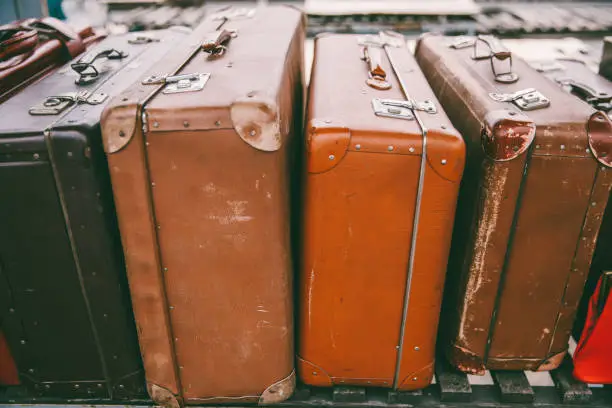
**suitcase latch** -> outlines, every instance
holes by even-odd
[[[608,112],[612,110],[612,94],[602,91],[583,83],[576,81],[571,78],[555,78],[556,82],[565,87],[572,93],[578,96],[596,109]]]
[[[424,101],[404,100],[383,99],[373,98],[372,103],[374,112],[377,116],[388,117],[410,120],[414,119],[413,111],[422,111],[431,114],[438,113],[435,104],[429,100]]]
[[[474,37],[462,36],[458,36],[450,41],[449,46],[450,48],[457,49],[462,49],[474,46],[475,42],[476,41]]]
[[[550,104],[550,100],[534,88],[526,88],[528,89],[521,90],[514,93],[489,93],[490,98],[499,102],[512,102],[522,110],[527,111],[548,107]]]
[[[154,85],[165,84],[165,86],[161,93],[168,94],[189,92],[193,92],[202,90],[210,77],[210,73],[191,73],[193,74],[169,75],[165,75],[159,76],[153,75],[146,78],[142,81],[142,85]]]
[[[97,105],[103,103],[108,97],[108,95],[104,93],[93,93],[86,91],[82,91],[80,92],[68,93],[56,96],[47,97],[41,104],[34,106],[29,109],[29,113],[32,115],[58,115],[74,104],[82,104]]]

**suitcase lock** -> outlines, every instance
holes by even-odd
[[[33,106],[29,109],[29,113],[36,116],[47,115],[58,115],[74,104],[82,104],[97,105],[103,103],[108,97],[108,95],[104,93],[93,93],[86,91],[82,91],[47,97],[41,104]]]
[[[209,79],[211,74],[209,73],[194,73],[192,74],[170,75],[165,75],[159,76],[153,75],[146,78],[142,81],[142,85],[157,85],[164,84],[165,86],[162,93],[167,94],[190,92],[193,92],[202,90]]]
[[[490,98],[499,102],[512,102],[522,110],[527,111],[548,107],[550,104],[550,100],[534,88],[526,88],[528,89],[521,90],[514,93],[489,93]]]
[[[383,117],[390,117],[408,120],[412,120],[415,118],[413,112],[414,110],[421,111],[431,114],[437,113],[437,110],[433,102],[429,100],[419,102],[412,100],[399,100],[374,98],[372,101],[372,105],[375,115]]]

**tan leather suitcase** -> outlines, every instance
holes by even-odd
[[[443,340],[451,360],[461,370],[481,374],[487,369],[514,370],[549,370],[558,366],[566,353],[570,332],[591,260],[612,183],[611,164],[612,145],[608,141],[612,128],[609,118],[566,92],[505,49],[499,41],[491,36],[452,38],[429,35],[421,38],[417,45],[416,56],[431,85],[456,127],[465,135],[467,144],[467,164],[460,195],[450,260],[446,299],[443,309]]]
[[[282,5],[240,13],[230,9],[211,15],[153,69],[143,74],[142,80],[111,102],[104,115],[102,125],[143,360],[150,395],[156,403],[169,406],[232,401],[270,403],[289,398],[295,385],[293,339],[292,263],[290,247],[290,219],[289,192],[295,145],[302,119],[304,26],[301,12]]]
[[[406,390],[421,388],[430,384],[433,373],[436,333],[457,195],[464,164],[465,145],[443,111],[409,51],[402,36],[382,33],[378,36],[322,35],[316,39],[307,121],[307,145],[303,224],[304,231],[299,296],[300,311],[298,372],[304,383],[320,386],[339,384],[385,387]]]

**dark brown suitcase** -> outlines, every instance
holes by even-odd
[[[595,246],[602,215],[606,207],[612,183],[612,175],[609,169],[612,158],[612,145],[607,141],[612,133],[612,123],[607,116],[567,93],[518,58],[514,58],[494,37],[452,38],[430,35],[421,38],[417,45],[416,56],[431,85],[454,124],[467,139],[467,164],[461,189],[450,260],[446,302],[443,314],[443,342],[452,362],[463,371],[481,374],[487,369],[516,370],[549,370],[559,365],[567,350],[569,336]]]
[[[151,66],[184,37],[186,29],[174,29],[150,34],[150,43],[143,42],[140,35],[130,34],[107,39],[77,60],[23,90],[0,105],[0,154],[0,184],[3,190],[0,211],[0,324],[17,368],[22,388],[0,394],[0,404],[10,399],[48,401],[53,399],[124,400],[145,397],[144,376],[128,294],[123,259],[99,124],[102,111],[110,95],[117,94],[138,78],[141,69]]]
[[[230,8],[211,16],[154,68],[146,71],[132,87],[109,103],[102,124],[118,217],[149,393],[154,402],[168,406],[236,401],[266,404],[286,400],[295,387],[293,335],[292,266],[289,195],[294,153],[302,121],[304,24],[301,12],[288,6],[262,8],[242,15]]]
[[[376,36],[322,35],[316,38],[308,111],[303,220],[303,246],[299,296],[300,322],[299,326],[298,373],[305,383],[318,386],[347,385],[375,386],[406,390],[424,388],[431,383],[434,371],[435,343],[457,196],[465,159],[465,145],[437,101],[401,35],[382,33]],[[370,63],[361,61],[365,54]],[[342,72],[341,77],[329,73]]]

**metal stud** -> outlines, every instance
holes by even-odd
[[[161,229],[161,227],[158,223],[158,225],[156,225],[156,229],[159,230]]]
[[[48,384],[46,384],[45,387],[45,389],[50,389],[50,385]]]
[[[419,346],[415,346],[414,349],[416,351],[420,351],[420,347]]]
[[[25,345],[26,343],[26,341],[25,340],[21,340],[20,343],[20,344]]]
[[[153,127],[158,128],[159,126],[159,122],[155,121],[154,123],[153,121]]]
[[[174,309],[174,306],[169,306],[169,309],[172,310]]]
[[[37,160],[39,159],[40,155],[38,153],[34,153],[33,156],[34,159]]]
[[[168,268],[166,267],[163,268],[164,272],[168,272]]]
[[[120,389],[124,389],[126,387],[122,384],[120,384],[119,387]]]
[[[415,150],[415,148],[414,147],[410,147],[409,150],[409,152],[413,153]]]
[[[562,144],[561,146],[560,144],[560,149],[563,150],[565,150],[566,146]]]
[[[104,386],[100,383],[98,383],[97,386],[98,388],[102,388]]]
[[[441,162],[442,165],[446,165],[447,164],[447,160],[446,159],[442,159]]]
[[[221,123],[218,119],[216,122],[215,120],[215,124],[217,127],[221,126]]]
[[[356,150],[360,150],[361,149],[361,145],[359,144],[358,144],[355,146]]]
[[[443,129],[443,130],[447,128],[447,126],[445,125],[441,125],[441,129]]]
[[[588,147],[586,150],[586,153],[590,153],[590,149]]]
[[[391,152],[392,151],[394,150],[394,146],[390,145],[391,146],[388,146],[387,150]]]
[[[313,370],[312,375],[317,376],[318,374],[318,373],[314,371]]]
[[[155,187],[155,182],[151,182],[151,186],[154,187]]]
[[[330,124],[332,123],[332,121],[328,119],[323,121],[325,122],[323,123]]]
[[[147,147],[150,145],[150,142],[147,141],[145,144]]]
[[[183,124],[184,127],[187,128],[191,125],[189,123],[188,121],[184,121]]]
[[[125,137],[125,132],[122,130],[119,131],[119,136],[121,137]]]
[[[249,133],[250,136],[252,137],[256,136],[256,132],[257,133],[255,130],[251,130]]]
[[[35,370],[31,368],[27,370],[29,371],[27,372],[31,373],[34,373],[35,371]]]
[[[117,355],[113,355],[113,359],[116,360],[118,360],[118,356]]]
[[[79,384],[75,384],[74,387],[75,389],[79,389],[80,387],[80,385]]]
[[[9,308],[9,312],[12,313],[16,312],[15,311],[15,309],[13,308]]]
[[[591,206],[595,207],[597,204],[596,202],[591,202]]]
[[[335,159],[335,155],[332,154],[328,156],[329,160],[334,160]]]
[[[540,145],[538,144],[537,143],[535,147],[537,148],[535,149],[540,149]]]
[[[412,381],[416,381],[419,379],[417,377],[413,377],[412,380]]]

